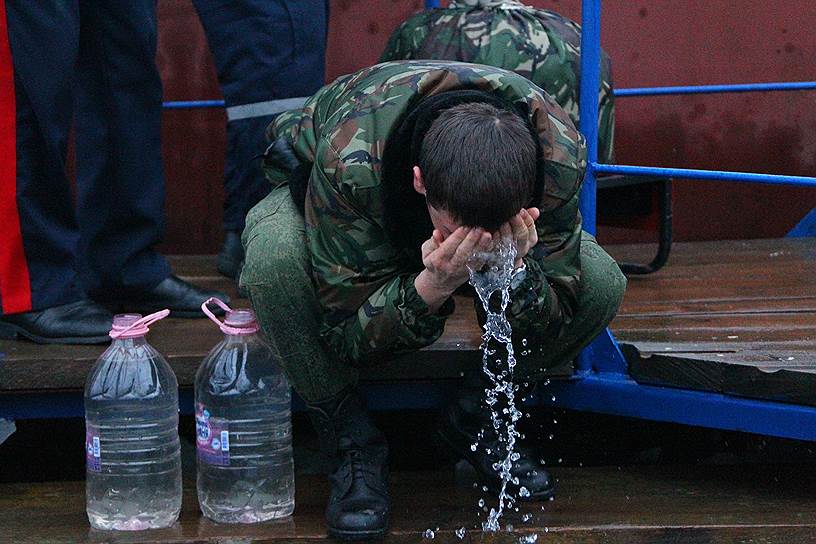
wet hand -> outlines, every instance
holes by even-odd
[[[421,249],[423,264],[425,268],[416,279],[415,284],[418,293],[434,312],[460,286],[468,280],[468,264],[475,252],[489,250],[493,236],[480,228],[460,227],[445,239],[440,232],[435,230],[431,238],[424,243]]]
[[[527,255],[531,248],[537,244],[538,238],[535,222],[540,217],[540,212],[538,208],[532,208],[522,209],[506,223],[500,227],[499,234],[503,239],[512,240],[516,246],[517,252],[515,267],[517,268],[521,266],[523,257]]]

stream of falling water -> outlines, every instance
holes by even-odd
[[[492,387],[486,389],[486,402],[491,412],[491,423],[504,449],[500,454],[503,458],[492,466],[502,481],[496,509],[491,507],[487,520],[481,525],[484,531],[494,532],[500,529],[499,521],[505,509],[513,506],[515,499],[507,490],[508,483],[519,483],[511,474],[513,463],[521,457],[514,450],[516,441],[520,434],[515,425],[522,416],[521,411],[517,409],[515,399],[516,388],[513,383],[513,373],[516,363],[512,340],[512,329],[505,313],[510,301],[510,288],[517,251],[512,241],[503,239],[498,242],[490,252],[475,256],[486,264],[478,270],[470,269],[470,283],[474,288],[486,314],[481,347],[483,352],[482,367]],[[498,350],[490,347],[495,341],[503,346],[507,352],[506,362],[496,357]],[[496,293],[500,294],[500,302],[496,310],[491,309],[491,299]],[[522,487],[518,493],[522,494],[527,490]],[[500,405],[506,406],[499,411]]]

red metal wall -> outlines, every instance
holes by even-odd
[[[613,59],[616,85],[620,87],[815,79],[816,39],[816,4],[811,0],[772,2],[765,0],[609,0],[604,3],[602,43]],[[816,175],[816,92],[793,92],[619,99],[616,136],[617,161],[626,164],[693,167],[807,175]],[[220,237],[224,135],[224,114],[219,111],[189,111],[165,113],[164,150],[168,187],[168,227],[164,250],[175,252],[207,252],[216,251]],[[675,184],[675,233],[678,240],[772,237],[783,236],[816,202],[816,190],[739,184],[680,181]],[[160,46],[159,61],[167,100],[219,97],[213,66],[200,27],[188,0],[160,0],[159,5]],[[331,78],[375,62],[391,30],[409,14],[421,8],[421,0],[333,0],[326,76]],[[601,225],[600,238],[607,242],[648,240],[649,234]],[[530,2],[580,20],[580,0],[537,0]]]

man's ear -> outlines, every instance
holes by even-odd
[[[414,166],[412,170],[413,172],[413,186],[416,192],[422,195],[426,195],[426,190],[424,185],[421,171],[418,166]]]

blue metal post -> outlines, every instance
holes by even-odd
[[[597,161],[598,117],[598,90],[600,86],[600,30],[601,0],[583,0],[582,6],[581,68],[579,106],[579,129],[586,139],[587,147],[587,167],[580,198],[580,204],[584,230],[594,235],[596,231],[596,182],[594,165]]]
[[[597,147],[598,131],[598,91],[600,84],[600,32],[601,0],[582,0],[581,66],[579,106],[579,129],[586,139],[587,151],[586,175],[584,179],[580,197],[580,208],[584,230],[594,235],[596,231],[596,180],[594,168],[598,155]],[[579,355],[577,366],[578,372],[590,372],[595,358],[594,349],[591,344]]]

